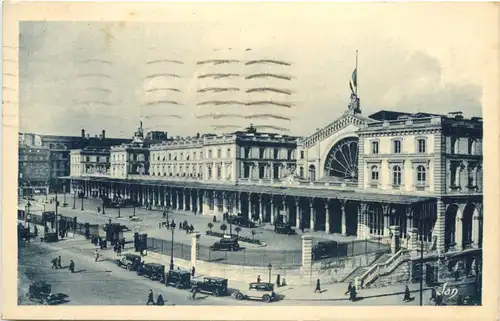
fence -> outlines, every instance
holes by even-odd
[[[189,260],[191,259],[191,244],[177,243],[175,241],[172,248],[172,242],[168,240],[159,239],[147,237],[147,250],[157,253],[167,255],[172,255],[172,249],[173,251],[173,257],[182,259]]]
[[[319,246],[313,247],[313,261],[319,261],[327,259],[336,259],[381,253],[385,253],[390,250],[390,246],[380,241],[376,242],[371,241],[367,240],[356,240],[349,242],[322,242],[327,245],[324,247]]]

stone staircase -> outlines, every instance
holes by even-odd
[[[385,286],[410,282],[410,276],[411,262],[407,261],[401,263],[394,271],[386,275],[382,275],[380,276],[370,283],[366,285],[366,288],[370,288],[383,287]]]
[[[388,260],[391,256],[391,254],[387,253],[385,253],[372,262],[371,266],[358,267],[343,281],[346,282],[354,282],[356,278],[362,275],[367,272],[370,268],[372,266],[378,263],[384,262]]]

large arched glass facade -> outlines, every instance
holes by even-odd
[[[327,156],[325,164],[325,177],[334,177],[352,180],[357,180],[358,176],[358,156],[359,152],[358,147],[358,137],[349,137],[341,140],[334,145]]]

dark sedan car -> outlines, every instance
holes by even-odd
[[[239,250],[240,247],[237,238],[233,237],[229,237],[231,238],[224,238],[220,239],[220,241],[214,243],[210,248],[212,251],[223,250],[235,251]]]
[[[290,235],[296,234],[295,230],[290,226],[288,225],[283,224],[279,224],[275,226],[275,232],[279,234],[283,234]]]
[[[151,279],[152,280],[158,280],[163,281],[165,273],[165,266],[161,264],[153,263],[145,263],[138,266],[136,271],[138,275],[142,275],[147,277]]]
[[[204,277],[202,281],[197,281],[193,282],[197,287],[200,292],[209,293],[215,296],[224,296],[228,295],[228,280],[223,278],[213,277]]]
[[[191,274],[189,271],[183,270],[171,270],[165,274],[165,285],[167,286],[171,285],[176,287],[177,288],[186,288],[190,287],[191,283]]]

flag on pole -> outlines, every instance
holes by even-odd
[[[349,84],[350,86],[350,88],[353,94],[356,94],[357,84],[357,68],[353,71],[352,76]]]

